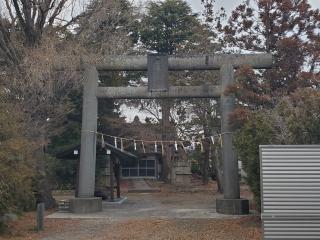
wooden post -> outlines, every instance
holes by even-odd
[[[112,158],[108,155],[109,156],[110,168],[110,194],[111,200],[113,203],[114,199],[114,170],[113,166],[114,168],[114,163],[113,158]]]
[[[115,165],[117,166],[116,168],[116,172],[115,176],[116,174],[117,188],[117,198],[119,199],[121,197],[120,188],[120,164]]]
[[[43,231],[44,229],[44,218],[45,210],[45,206],[43,202],[37,204],[37,215],[36,219],[37,223],[37,231]]]
[[[79,195],[79,176],[80,164],[80,160],[81,159],[77,158],[76,171],[76,178],[75,193],[75,194],[76,199]]]

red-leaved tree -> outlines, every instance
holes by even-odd
[[[241,106],[241,108],[234,113],[238,119],[244,120],[249,110],[265,107],[270,107],[274,106],[280,96],[287,95],[295,91],[299,88],[310,87],[318,87],[319,83],[320,51],[320,14],[319,9],[312,9],[307,0],[256,0],[254,6],[247,1],[236,8],[229,19],[228,24],[220,29],[224,33],[223,40],[227,51],[265,52],[274,54],[275,60],[273,69],[262,71],[254,71],[249,66],[244,66],[238,70],[236,75],[237,81],[230,89],[235,92]]]

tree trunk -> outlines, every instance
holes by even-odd
[[[215,147],[213,150],[213,167],[215,174],[218,187],[218,192],[223,193],[223,164],[221,154],[221,148],[219,147]]]
[[[205,113],[205,121],[203,125],[204,133],[204,137],[205,137],[202,142],[203,146],[202,163],[202,172],[201,170],[203,184],[206,185],[208,184],[209,180],[209,168],[210,150],[210,141],[211,143],[210,136],[210,128],[209,123],[210,125],[209,117],[207,113]]]
[[[161,123],[162,127],[162,140],[165,141],[171,140],[170,137],[171,136],[170,129],[170,109],[169,100],[166,99],[161,102],[162,115],[162,119]],[[164,181],[171,181],[171,173],[172,165],[171,158],[169,153],[170,151],[170,147],[168,143],[164,143],[164,147],[163,166],[162,177]]]
[[[219,193],[223,193],[223,164],[221,148],[220,141],[222,139],[219,139],[219,140],[212,149],[213,165],[214,174],[217,182],[218,190]],[[213,135],[217,135],[220,131],[221,127],[221,123],[220,119],[216,118],[213,123],[212,130],[213,128]],[[220,108],[221,104],[221,102],[219,98],[217,101],[217,112],[221,112]]]
[[[46,159],[45,146],[42,146],[36,153],[35,158],[36,156],[36,174],[35,185],[36,197],[37,203],[43,202],[45,204],[45,208],[48,209],[52,208],[56,206],[55,200],[52,195],[52,191],[49,182],[47,178],[46,165]]]
[[[202,181],[204,185],[207,185],[209,181],[209,166],[210,148],[210,143],[207,138],[203,140],[202,145],[203,143],[203,148],[204,152],[202,154],[202,160],[201,169]]]

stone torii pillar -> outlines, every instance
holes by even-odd
[[[83,98],[81,143],[80,158],[79,181],[78,197],[74,199],[70,199],[70,211],[74,213],[90,213],[102,211],[102,203],[101,198],[94,198],[95,182],[96,154],[96,140],[98,105],[97,94],[99,75],[95,66],[85,65],[84,67]]]
[[[238,169],[238,163],[232,142],[232,130],[229,119],[230,114],[234,110],[235,104],[235,97],[225,92],[227,86],[234,82],[234,69],[238,68],[242,65],[249,65],[255,69],[264,69],[271,68],[273,63],[273,57],[269,54],[239,54],[237,55],[222,54],[218,55],[176,56],[155,55],[149,56],[111,56],[106,58],[104,64],[93,66],[85,66],[85,70],[84,74],[85,78],[84,87],[82,128],[81,139],[80,172],[79,189],[79,197],[71,201],[71,211],[78,213],[101,211],[101,199],[94,197],[96,150],[97,106],[97,98],[124,99],[147,99],[154,98],[158,99],[169,98],[221,98],[221,120],[222,146],[224,198],[222,199],[217,199],[217,212],[225,214],[239,215],[248,213],[249,209],[248,200],[240,199],[240,193]],[[167,74],[169,70],[173,71],[190,70],[220,70],[221,82],[221,86],[167,86]],[[149,70],[149,87],[98,87],[98,75],[106,71],[145,71]]]
[[[221,107],[221,125],[222,147],[223,175],[223,181],[224,199],[216,199],[216,209],[218,213],[234,215],[249,214],[249,201],[246,199],[240,199],[240,190],[239,173],[238,162],[233,144],[233,131],[232,127],[230,123],[230,114],[234,111],[235,105],[235,98],[233,94],[227,94],[226,91],[229,85],[234,83],[234,68],[232,64],[228,63],[222,65],[220,69],[221,89],[221,101],[220,99]]]

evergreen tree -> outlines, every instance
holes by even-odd
[[[190,39],[193,34],[195,27],[199,25],[196,14],[193,13],[191,8],[185,0],[167,0],[163,2],[150,2],[147,8],[147,14],[142,18],[140,33],[142,42],[149,50],[163,53],[174,54],[178,52],[179,47]]]
[[[140,30],[140,37],[141,41],[148,50],[159,53],[166,53],[170,55],[178,53],[181,48],[185,45],[192,36],[195,28],[200,25],[196,14],[193,14],[191,8],[185,0],[167,0],[163,2],[159,2],[153,1],[148,4],[147,8],[147,12],[142,18]],[[170,120],[170,110],[173,102],[169,100],[165,100],[161,101],[161,108],[162,118],[161,122],[163,131],[162,141],[171,140],[176,137],[176,132],[172,123]],[[165,154],[163,162],[163,179],[168,181],[171,177],[170,174],[172,166],[171,158],[170,160]],[[165,152],[170,152],[167,144],[165,147]]]

